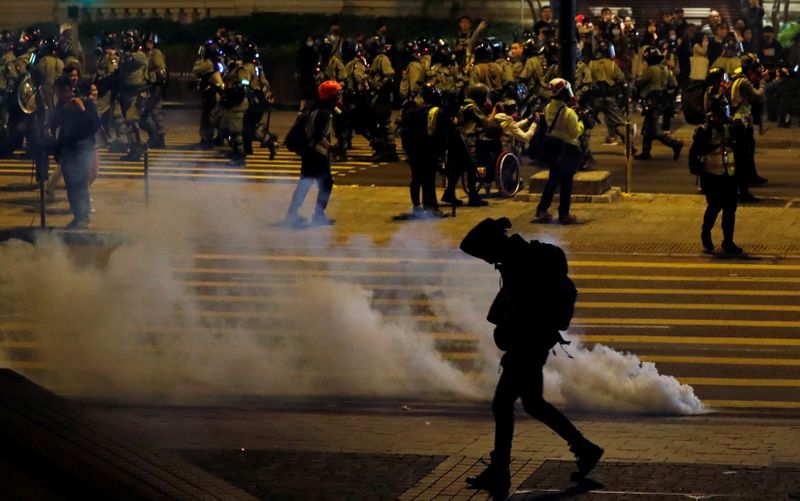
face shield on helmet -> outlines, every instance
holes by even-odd
[[[548,88],[552,97],[562,101],[568,101],[574,97],[571,85],[567,80],[560,78],[555,78],[549,82]]]

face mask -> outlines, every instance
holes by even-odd
[[[611,31],[614,36],[619,36],[621,32],[620,31],[619,29],[615,29]]]
[[[305,46],[312,47],[314,46],[314,42],[312,41],[307,41]]]
[[[675,35],[670,35],[670,40],[674,41],[677,40],[677,36]]]

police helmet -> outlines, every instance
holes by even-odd
[[[325,36],[322,40],[319,46],[319,54],[323,59],[327,59],[331,57],[333,53],[334,42],[329,36]]]
[[[114,32],[103,32],[99,37],[98,44],[100,48],[105,49],[112,48],[116,46],[117,42],[117,34]]]
[[[467,90],[467,97],[472,100],[479,105],[481,105],[487,101],[489,95],[490,89],[484,84],[479,83],[475,85],[470,86]]]
[[[646,48],[643,54],[643,57],[647,64],[652,66],[660,63],[663,61],[664,57],[660,50],[656,47],[651,46]]]
[[[527,40],[536,39],[536,35],[531,31],[530,30],[526,30],[524,31],[523,31],[520,39],[523,40]]]
[[[574,96],[570,82],[562,78],[554,78],[549,82],[548,87],[551,97],[565,102],[570,100]]]
[[[59,57],[63,59],[67,57],[74,56],[74,53],[72,45],[71,40],[63,38],[58,41],[57,49],[57,53]]]
[[[367,42],[367,50],[371,58],[373,58],[379,54],[385,54],[387,50],[384,42],[381,37],[377,36],[372,36]]]
[[[727,57],[741,57],[742,53],[742,46],[740,42],[736,39],[735,35],[731,34],[726,37],[724,44],[724,55]]]
[[[523,55],[526,57],[531,57],[540,56],[544,54],[544,46],[534,39],[531,38],[526,40],[523,47]]]
[[[435,47],[433,57],[433,61],[442,64],[447,64],[453,61],[454,57],[452,49],[446,40],[442,39],[439,39],[434,43]]]
[[[425,55],[430,55],[433,53],[435,46],[434,42],[428,37],[420,37],[416,42],[417,47],[420,54],[424,56]]]
[[[126,30],[122,36],[122,41],[123,49],[130,51],[138,49],[140,41],[140,37],[138,31],[134,30]]]
[[[557,63],[559,58],[560,48],[558,41],[554,40],[547,40],[544,46],[544,52],[545,58],[548,64],[552,65]]]
[[[27,44],[29,46],[37,46],[42,37],[41,32],[38,28],[32,28],[34,27],[23,30],[20,35],[19,42]]]
[[[41,56],[48,55],[54,55],[58,47],[58,41],[53,37],[47,37],[42,39],[39,45],[39,51]]]
[[[342,59],[346,63],[354,59],[358,56],[357,43],[355,40],[349,38],[342,41],[341,47]]]
[[[419,53],[419,49],[415,41],[409,40],[403,43],[402,50],[402,54],[406,61],[411,61],[418,60],[420,55]]]
[[[492,59],[496,60],[497,59],[506,57],[506,48],[504,42],[503,42],[495,37],[486,37],[485,41],[491,49],[492,53]]]
[[[493,57],[493,52],[491,46],[486,41],[482,41],[476,45],[473,51],[474,58],[476,63],[486,63],[492,61]]]
[[[596,49],[594,55],[594,59],[602,59],[607,58],[612,59],[616,57],[614,45],[609,42],[605,40],[600,40],[597,44]]]
[[[435,84],[428,82],[423,85],[421,90],[421,94],[423,101],[427,104],[437,105],[440,104],[442,97],[442,91]]]
[[[729,75],[721,68],[716,67],[710,69],[707,74],[705,81],[706,87],[717,87],[724,83],[727,83],[729,80]]]
[[[154,46],[158,46],[160,41],[160,39],[159,35],[155,32],[148,32],[144,38],[145,42],[151,42]]]

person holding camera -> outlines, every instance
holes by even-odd
[[[88,227],[90,222],[90,206],[89,185],[91,173],[95,162],[95,136],[100,124],[100,118],[93,100],[78,98],[68,75],[63,75],[56,79],[54,86],[57,103],[54,113],[51,129],[56,131],[56,138],[54,155],[60,165],[65,182],[70,209],[74,219],[65,227],[69,229],[80,229]]]

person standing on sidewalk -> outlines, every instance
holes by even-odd
[[[315,211],[312,220],[312,224],[319,225],[331,225],[335,222],[324,213],[328,204],[334,184],[331,169],[331,150],[333,138],[333,120],[334,114],[342,105],[342,85],[335,81],[329,80],[320,84],[318,88],[318,105],[310,112],[305,125],[305,134],[308,141],[308,147],[301,152],[301,168],[300,179],[293,194],[285,221],[288,226],[303,226],[306,221],[298,212],[304,201],[312,184],[317,183],[318,191]]]
[[[510,463],[514,426],[514,409],[516,401],[521,398],[526,412],[546,425],[565,440],[576,457],[578,470],[571,477],[576,480],[585,477],[594,467],[603,455],[603,449],[589,441],[559,410],[543,399],[543,368],[550,352],[556,344],[567,344],[559,332],[568,328],[574,309],[577,291],[568,276],[568,265],[564,252],[556,246],[536,241],[527,241],[517,234],[508,237],[506,231],[512,224],[507,218],[484,220],[469,232],[459,247],[469,255],[480,258],[493,265],[501,272],[502,286],[490,309],[487,320],[495,325],[494,338],[497,347],[505,352],[501,360],[502,374],[498,382],[492,405],[496,428],[491,462],[483,472],[466,480],[471,487],[505,496],[510,486]]]
[[[545,108],[545,122],[547,126],[547,135],[541,147],[548,150],[547,154],[542,154],[549,169],[549,177],[536,210],[534,221],[547,222],[553,218],[548,211],[556,190],[560,185],[559,222],[563,224],[571,224],[578,221],[570,212],[573,177],[583,163],[583,156],[579,146],[580,139],[586,128],[584,121],[569,104],[574,98],[570,82],[560,78],[554,78],[549,85],[552,100]]]
[[[70,208],[75,218],[67,225],[67,229],[79,229],[88,227],[90,220],[90,206],[89,185],[91,173],[95,160],[95,135],[100,123],[100,118],[93,100],[77,98],[68,76],[62,76],[55,80],[55,94],[58,101],[52,126],[57,132],[55,155],[63,173]]]

